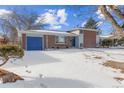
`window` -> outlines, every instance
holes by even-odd
[[[65,36],[56,36],[56,43],[65,43]]]

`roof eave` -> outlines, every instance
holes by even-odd
[[[71,30],[66,31],[68,32],[72,32],[76,30],[82,30],[87,31],[85,30],[90,31],[94,31],[98,32],[102,30],[91,29],[85,28],[75,28]]]
[[[72,36],[78,36],[76,34],[70,33],[66,32],[68,33],[60,33],[54,32],[56,33],[51,32],[53,33],[49,32],[41,32],[29,31],[19,31],[19,33],[31,34],[35,34],[48,35],[59,35]]]

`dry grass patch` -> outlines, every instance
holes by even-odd
[[[3,83],[12,82],[16,82],[18,80],[25,80],[20,76],[18,75],[8,71],[0,68],[0,79]]]
[[[119,81],[123,81],[124,79],[124,78],[120,77],[114,77],[115,80]]]
[[[95,56],[94,58],[98,59],[102,59],[102,57],[100,56]]]
[[[121,62],[109,60],[110,61],[108,61],[103,64],[104,66],[109,67],[116,69],[120,69],[123,74],[124,70],[124,62]]]

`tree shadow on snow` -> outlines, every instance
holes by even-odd
[[[66,54],[73,53],[77,53],[82,51],[84,49],[73,48],[69,48],[71,49],[59,49],[53,50],[49,50],[47,51],[58,52],[62,54],[63,53],[68,53]]]
[[[58,78],[51,77],[49,78],[40,78],[29,81],[19,81],[15,83],[1,84],[0,83],[0,87],[5,87],[12,88],[10,87],[17,88],[92,88],[96,86],[93,86],[93,85],[83,81],[70,79]]]
[[[62,61],[58,59],[46,54],[41,53],[37,53],[33,52],[35,53],[26,53],[24,57],[21,59],[14,60],[10,61],[6,64],[5,63],[4,67],[12,67],[23,66],[27,66],[41,64],[53,63],[57,62],[61,62]]]

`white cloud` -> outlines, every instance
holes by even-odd
[[[106,7],[108,12],[112,12],[112,11],[108,6]]]
[[[99,19],[105,19],[105,16],[102,14],[100,9],[98,9],[96,13],[97,14]]]
[[[98,11],[97,9],[96,14],[97,14],[99,19],[103,19],[104,21],[105,17],[103,14],[102,14],[100,9],[98,7]],[[107,11],[111,13],[112,11],[108,6],[106,7]]]
[[[57,24],[58,24],[57,19],[54,13],[48,12],[47,12],[42,15],[41,16],[42,18],[46,18],[45,19],[44,23],[47,24],[52,24],[50,25]]]
[[[68,24],[66,23],[67,17],[68,14],[65,12],[65,9],[61,9],[57,11],[57,18],[58,16],[60,20],[59,21],[60,24]]]
[[[36,23],[42,22],[42,20],[44,20],[43,23],[46,24],[56,24],[55,15],[54,17],[54,12],[51,11],[53,10],[47,10],[49,9],[45,10],[48,12],[46,12],[43,14],[42,14],[37,18]]]
[[[104,23],[101,21],[97,23],[97,26],[100,26]]]
[[[81,27],[85,27],[84,26],[87,22],[88,21],[84,21],[81,25]]]
[[[61,29],[62,26],[60,25],[52,25],[48,28],[56,30],[57,29]]]
[[[10,17],[9,16],[14,12],[4,9],[0,9],[0,18],[6,19]]]
[[[75,17],[77,17],[77,15],[75,14],[72,15]]]
[[[67,21],[67,17],[68,15],[65,10],[65,9],[54,10],[52,9],[47,9],[45,13],[42,14],[37,18],[36,23],[40,22],[41,20],[41,23],[43,19],[44,20],[43,23],[45,24],[49,24],[50,25],[50,29],[53,29],[51,28],[56,29],[60,29],[61,27],[61,25],[68,25],[66,21]]]
[[[51,13],[55,13],[57,11],[52,9],[47,9],[47,11]]]
[[[13,12],[8,10],[3,9],[0,9],[0,15],[11,14]]]
[[[45,13],[40,15],[37,19],[36,22],[39,23],[37,22],[42,22],[42,20],[44,20],[44,24],[50,24],[51,25],[58,24],[55,13],[55,11],[50,9],[49,11],[48,9],[46,13],[45,11]]]

